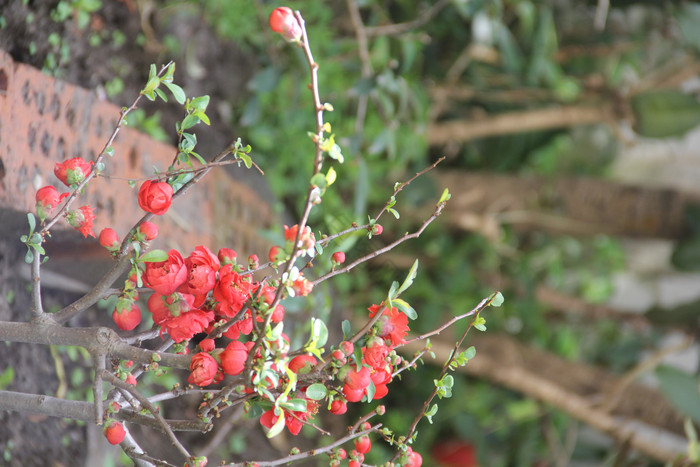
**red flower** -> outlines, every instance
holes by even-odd
[[[162,295],[154,292],[149,298],[147,302],[148,309],[152,314],[155,325],[161,325],[167,320],[180,315],[192,309],[195,297],[189,294],[174,293],[169,295]]]
[[[224,373],[231,375],[237,375],[241,373],[245,367],[245,365],[248,355],[249,350],[245,344],[239,341],[232,341],[227,346],[225,350],[220,354],[221,364]]]
[[[366,393],[366,389],[369,385],[371,381],[371,376],[369,368],[363,366],[359,371],[351,370],[346,374],[344,381],[343,393],[348,402],[359,402]]]
[[[253,327],[253,323],[251,314],[251,310],[247,310],[243,318],[238,321],[231,326],[223,335],[233,340],[237,340],[241,334],[246,335],[251,334]]]
[[[131,385],[136,386],[137,382],[137,381],[133,374],[128,374],[128,375],[125,381],[126,383]]]
[[[119,248],[120,244],[118,236],[114,230],[110,228],[104,228],[99,235],[99,242],[102,246],[111,251],[114,251]]]
[[[346,258],[344,252],[340,251],[339,251],[332,254],[331,259],[334,264],[335,265],[339,265],[344,263]]]
[[[392,381],[391,371],[391,367],[389,367],[389,370],[371,370],[371,379],[374,384],[375,388],[375,392],[373,396],[373,401],[384,397],[388,393],[388,389],[387,384]]]
[[[299,411],[289,412],[282,410],[285,418],[285,424],[290,433],[296,436],[300,432],[304,422],[313,416],[318,411],[318,402],[312,400],[306,399],[306,411]],[[274,414],[274,409],[273,409],[266,412],[261,416],[260,421],[261,424],[270,429],[280,417]],[[298,396],[301,393],[297,393]]]
[[[408,330],[408,318],[402,312],[398,311],[396,307],[392,307],[391,311],[382,305],[372,305],[369,309],[371,319],[378,311],[383,310],[382,317],[374,324],[378,331],[378,335],[391,341],[391,345],[394,346],[404,343]]]
[[[315,252],[314,248],[316,241],[315,236],[308,225],[304,229],[300,236],[299,244],[298,245],[302,254],[306,254],[313,257]],[[298,224],[291,227],[284,225],[284,234],[286,242],[286,250],[291,252],[294,245],[294,242],[298,233]]]
[[[302,35],[302,30],[300,25],[290,8],[286,7],[280,7],[273,10],[269,18],[269,25],[273,31],[282,35],[287,41],[299,41]]]
[[[188,383],[200,386],[207,386],[211,384],[220,382],[223,378],[223,374],[219,368],[218,364],[214,358],[208,353],[200,352],[193,356],[190,368],[191,373],[188,379]]]
[[[152,180],[147,180],[140,187],[138,195],[138,202],[140,207],[146,211],[158,215],[162,215],[166,213],[170,206],[172,201],[172,197],[174,192],[172,186],[165,182],[161,182]]]
[[[57,163],[54,168],[54,173],[59,180],[67,186],[80,184],[90,172],[92,169],[93,162],[88,162],[79,157],[77,157],[65,161],[62,163]]]
[[[139,325],[142,319],[141,311],[135,303],[127,302],[123,304],[119,303],[119,301],[112,314],[112,318],[119,329],[126,331],[131,331]],[[132,305],[127,308],[122,305],[128,305]]]
[[[70,225],[76,229],[86,237],[89,235],[95,238],[95,235],[92,229],[95,218],[92,206],[83,206],[76,210],[69,211],[67,215],[67,219]]]
[[[300,277],[293,281],[292,286],[297,297],[298,296],[307,296],[311,292],[313,288],[313,284],[304,277],[300,276]]]
[[[187,280],[187,270],[182,256],[177,250],[171,249],[168,253],[168,260],[160,262],[150,262],[146,263],[146,269],[143,275],[143,279],[145,286],[151,288],[156,292],[163,295],[171,295],[181,285]]]
[[[314,367],[317,363],[317,359],[313,356],[309,355],[298,355],[289,362],[288,366],[290,370],[297,374],[306,374],[310,372]]]
[[[214,313],[211,311],[196,309],[191,310],[166,320],[161,325],[161,329],[169,335],[177,343],[190,339],[196,334],[203,332],[214,319]]]
[[[216,282],[216,274],[220,267],[220,263],[218,259],[209,249],[204,246],[197,246],[194,252],[184,260],[188,271],[188,276],[186,282],[180,286],[179,291],[195,295],[205,295],[213,288]]]
[[[65,197],[69,196],[69,193],[59,194],[57,190],[52,186],[46,186],[39,189],[35,195],[37,216],[42,220],[49,216],[56,207]]]
[[[158,235],[158,230],[159,230],[157,225],[153,223],[148,221],[144,221],[139,227],[139,233],[143,235],[146,241],[154,240]]]
[[[347,403],[341,399],[335,399],[331,404],[330,413],[337,415],[341,415],[347,412]]]
[[[219,270],[219,280],[216,284],[213,290],[213,298],[218,301],[217,312],[227,317],[231,317],[235,316],[249,297],[253,290],[253,286],[250,281],[249,277],[240,276],[237,272],[233,271],[232,265],[226,265]]]
[[[104,434],[110,444],[114,445],[118,445],[125,439],[126,432],[121,422],[112,421],[106,422],[104,430]]]
[[[367,364],[375,370],[381,370],[386,368],[387,364],[387,357],[391,349],[385,345],[383,339],[378,339],[374,338],[369,347],[362,347],[363,357],[363,362]]]
[[[354,442],[355,450],[363,454],[367,454],[371,449],[371,441],[367,435],[357,438]]]

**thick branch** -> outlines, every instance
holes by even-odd
[[[437,145],[455,142],[464,142],[480,138],[515,133],[562,128],[578,125],[605,123],[613,119],[614,112],[610,106],[602,103],[596,106],[586,105],[557,107],[511,112],[481,119],[447,121],[433,124],[428,127],[428,140],[431,145]]]

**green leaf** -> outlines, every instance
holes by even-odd
[[[344,339],[350,337],[352,329],[351,323],[347,320],[343,320],[341,326],[343,334]]]
[[[35,216],[31,213],[27,213],[28,222],[30,227],[30,237],[33,232],[34,232],[36,225],[36,220]]]
[[[501,292],[495,292],[490,298],[489,302],[489,306],[498,307],[500,307],[504,302],[504,298]]]
[[[292,411],[299,412],[306,412],[307,408],[307,403],[305,399],[300,399],[291,399],[281,404],[284,408]]]
[[[376,389],[374,382],[370,380],[370,384],[366,387],[367,393],[367,403],[372,403]]]
[[[432,418],[437,412],[438,410],[438,406],[439,405],[435,404],[427,411],[426,410],[425,416],[428,420],[431,425],[433,423]]]
[[[285,423],[284,411],[280,409],[280,415],[274,425],[267,431],[266,435],[268,438],[272,438],[280,433],[284,429]]]
[[[13,367],[10,366],[1,373],[0,374],[0,390],[4,390],[7,386],[13,382],[14,378],[14,371]]]
[[[476,350],[474,346],[471,346],[462,353],[465,358],[468,359],[473,359],[476,354]]]
[[[188,129],[194,126],[199,123],[201,122],[200,118],[195,115],[191,114],[186,116],[182,122],[181,129],[184,130]]]
[[[189,103],[188,108],[194,109],[195,112],[204,112],[208,105],[210,99],[208,95],[203,95],[205,96],[200,96],[193,99]]]
[[[414,321],[417,317],[417,313],[407,302],[402,299],[397,298],[393,300],[393,304],[396,308],[402,312],[409,318]]]
[[[659,379],[660,387],[661,391],[673,406],[677,408],[679,412],[688,416],[693,419],[696,423],[700,423],[700,395],[698,391],[698,378],[672,367],[666,366],[661,366],[656,370],[656,374]]]
[[[389,302],[395,298],[398,294],[399,287],[399,283],[397,281],[393,281],[387,296]],[[391,307],[391,304],[387,305]]]
[[[26,254],[25,255],[25,262],[29,264],[33,263],[34,255],[31,249],[29,247],[28,250]]]
[[[311,178],[310,183],[311,185],[317,187],[322,188],[322,189],[327,187],[327,183],[326,176],[321,173],[317,173]]]
[[[167,96],[160,88],[156,88],[154,91],[163,101],[167,103],[168,101]]]
[[[168,258],[168,253],[163,250],[155,249],[148,252],[141,256],[140,260],[144,262],[157,262],[166,261]]]
[[[438,205],[447,201],[451,198],[451,194],[449,192],[448,188],[445,188],[438,202]]]
[[[246,168],[250,169],[252,166],[252,159],[247,154],[243,153],[239,153],[238,156],[243,162],[246,167]]]
[[[181,105],[185,104],[186,97],[185,93],[181,87],[173,83],[168,82],[164,82],[165,86],[169,89],[176,101]]]
[[[417,258],[413,264],[406,278],[401,286],[398,290],[397,294],[400,294],[409,288],[412,284],[417,274],[417,270],[419,262]]]
[[[313,400],[321,400],[327,396],[327,390],[324,384],[319,383],[315,383],[307,387],[306,392],[306,398]],[[304,406],[304,411],[306,408]]]
[[[328,337],[328,331],[326,326],[324,322],[320,319],[312,318],[313,322],[312,327],[313,325],[313,334],[316,339],[317,347],[323,347],[327,341]]]
[[[401,218],[400,217],[400,214],[395,209],[391,208],[387,208],[387,211],[391,213],[397,219]]]

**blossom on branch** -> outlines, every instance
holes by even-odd
[[[57,190],[52,186],[46,186],[39,189],[35,195],[36,205],[36,213],[40,220],[43,220],[48,217],[61,201],[69,195],[68,193],[59,194]]]
[[[154,180],[146,180],[141,186],[139,190],[138,199],[139,206],[145,211],[158,215],[162,215],[166,213],[171,204],[174,191],[171,185],[165,182],[161,182]]]
[[[90,236],[95,237],[93,230],[93,223],[96,217],[93,212],[94,208],[90,206],[83,206],[76,210],[72,210],[67,213],[66,217],[70,225],[80,232],[85,237]]]
[[[92,170],[93,162],[88,162],[79,157],[74,157],[76,158],[69,159],[61,163],[57,163],[54,168],[54,173],[59,180],[69,187],[80,184],[90,172]]]

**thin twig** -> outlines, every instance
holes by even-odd
[[[148,399],[132,386],[122,381],[104,369],[102,372],[103,378],[116,387],[130,392],[133,396],[137,398],[142,405],[151,412],[151,413],[159,423],[168,437],[179,452],[188,460],[192,457],[185,447],[181,444],[167,422],[160,413],[158,408],[153,405]]]
[[[31,310],[34,317],[40,319],[45,316],[41,296],[40,268],[41,266],[41,255],[35,249],[34,252],[31,271],[32,291],[32,306]]]

